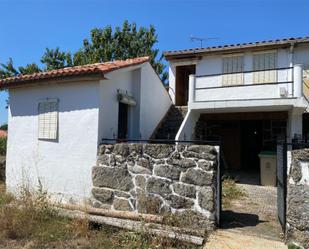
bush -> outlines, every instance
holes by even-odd
[[[0,137],[0,155],[6,156],[4,155],[6,155],[7,143],[7,138],[5,137]]]

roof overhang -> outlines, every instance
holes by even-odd
[[[288,48],[292,45],[294,46],[300,44],[309,43],[309,37],[302,38],[293,38],[278,40],[264,41],[252,43],[235,44],[231,45],[227,45],[212,47],[202,48],[198,48],[183,50],[171,51],[167,51],[163,52],[164,57],[169,61],[173,60],[186,59],[198,59],[205,55],[226,54],[235,53],[239,53],[247,51],[259,51],[267,49],[271,49]]]

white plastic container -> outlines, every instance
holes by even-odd
[[[259,154],[260,162],[260,179],[261,185],[266,186],[276,186],[276,163],[277,159],[276,154],[275,152],[267,151],[263,151]]]

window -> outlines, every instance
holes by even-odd
[[[253,70],[258,72],[253,72],[253,82],[256,83],[271,83],[276,82],[276,77],[277,79],[276,72],[276,52],[270,52],[266,53],[258,53],[253,55]],[[273,70],[270,69],[275,69]]]
[[[39,103],[38,108],[38,138],[41,139],[56,139],[57,137],[58,123],[58,101],[56,100],[46,100],[48,101],[41,102]]]
[[[223,57],[223,71],[222,84],[225,85],[236,85],[243,84],[243,72],[242,74],[243,68],[243,56],[229,56],[227,57]]]

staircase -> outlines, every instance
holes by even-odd
[[[187,106],[178,106],[172,105],[170,109],[163,120],[154,133],[153,138],[154,139],[169,139],[174,140],[183,120],[187,113]]]

